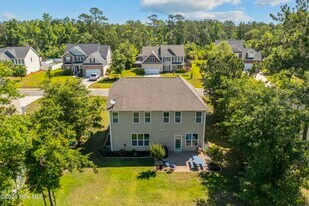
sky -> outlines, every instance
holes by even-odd
[[[159,18],[165,20],[169,14],[181,14],[187,19],[193,20],[216,19],[220,21],[231,20],[235,23],[253,21],[270,23],[272,20],[269,13],[275,14],[280,10],[280,6],[284,4],[293,5],[293,0],[0,0],[0,22],[14,18],[18,20],[22,20],[41,19],[43,13],[48,13],[54,18],[62,18],[67,17],[76,19],[82,13],[88,13],[90,8],[94,7],[98,7],[109,20],[110,23],[124,23],[128,20],[139,20],[143,22],[147,22],[147,17],[153,14],[157,14]]]

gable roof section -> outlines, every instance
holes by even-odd
[[[89,55],[85,61],[84,60],[83,64],[102,64],[104,67],[107,63],[107,62],[101,55],[98,51],[96,52],[95,52]],[[91,60],[89,59],[95,59],[95,62],[94,63],[89,61]]]
[[[252,60],[262,60],[262,57],[261,52],[255,50],[251,48],[246,48],[243,50],[244,56],[243,54],[243,59]],[[251,58],[246,57],[248,56],[248,53],[249,51],[253,51],[254,53],[254,57],[253,59]]]
[[[162,62],[155,52],[153,50],[147,57],[146,56],[142,62],[143,63],[149,58],[152,56],[154,56],[158,61],[162,63]]]
[[[78,46],[75,46],[71,48],[68,52],[74,56],[86,56],[85,52]]]
[[[210,111],[202,99],[198,94],[195,88],[187,82],[183,78],[178,76],[179,77],[155,77],[151,78],[135,77],[129,77],[123,78],[114,83],[109,92],[107,107],[108,109],[112,106],[110,102],[112,99],[116,99],[116,103],[112,110],[115,111]]]
[[[243,51],[244,47],[244,41],[242,40],[238,40],[233,39],[229,40],[215,40],[215,44],[218,44],[225,41],[226,42],[232,47],[234,44],[239,50]]]
[[[169,52],[171,54],[175,56],[185,56],[184,47],[183,45],[162,45],[160,46],[154,46],[156,47],[150,46],[144,46],[142,49],[142,55],[144,58],[148,56],[153,52],[159,57],[165,53],[165,52]]]
[[[24,59],[28,53],[30,49],[33,49],[29,46],[24,46],[26,47],[10,47],[2,48],[0,51],[0,53],[4,53],[7,57],[11,59],[13,58],[20,59]]]
[[[70,52],[73,55],[84,55],[88,56],[95,52],[99,52],[100,53],[102,57],[106,59],[109,49],[110,51],[110,46],[106,45],[101,45],[97,43],[93,44],[66,44],[65,54],[66,52]],[[70,51],[74,51],[73,53]]]

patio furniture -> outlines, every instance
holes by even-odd
[[[189,158],[189,163],[190,167],[192,170],[195,169],[194,162],[193,164],[193,159],[191,158]]]
[[[162,160],[163,164],[171,169],[171,170],[175,170],[176,166],[175,164],[171,164],[170,162]]]
[[[194,156],[193,157],[194,162],[196,165],[200,165],[201,167],[205,167],[206,166],[203,160],[203,159],[196,155]]]

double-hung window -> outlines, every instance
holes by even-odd
[[[163,123],[169,123],[170,121],[170,113],[168,112],[163,112]]]
[[[149,146],[150,139],[150,135],[148,134],[142,134],[135,133],[131,134],[131,141],[132,147],[142,147]]]
[[[195,123],[202,123],[203,116],[203,112],[199,111],[197,113],[196,111],[195,119]]]
[[[141,121],[139,120],[140,118],[139,112],[133,112],[133,123],[138,123]]]
[[[144,123],[150,124],[151,122],[151,112],[144,112]]]
[[[112,123],[116,123],[115,124],[119,123],[119,113],[117,112],[112,112]]]
[[[197,146],[198,146],[198,134],[196,133],[190,133],[186,134],[186,146],[190,147]]]
[[[175,123],[181,123],[182,119],[182,113],[180,112],[175,112]]]

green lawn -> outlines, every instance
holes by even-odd
[[[110,88],[114,82],[116,82],[118,80],[118,76],[112,74],[107,77],[101,80],[90,85],[89,88]],[[131,68],[133,69],[125,70],[123,72],[122,77],[131,77],[138,76],[142,76],[144,75],[140,75],[140,69],[136,68]]]
[[[16,84],[18,88],[38,88],[40,84],[41,83],[42,83],[45,78],[46,71],[40,71],[35,73],[34,73],[22,78],[22,80],[20,80],[20,77],[15,77],[9,78],[16,81],[17,82]],[[75,79],[75,77],[71,76],[62,76],[62,70],[60,69],[58,69],[51,72],[55,75],[54,76],[52,79],[53,82],[64,82],[68,79]]]
[[[127,166],[128,160],[110,159],[104,159],[105,165],[115,165],[116,167],[111,166],[107,167],[98,168],[98,174],[94,173],[92,169],[87,169],[81,173],[76,171],[72,173],[67,173],[61,180],[62,189],[56,192],[57,200],[57,204],[62,206],[71,205],[77,206],[90,205],[195,205],[194,199],[199,198],[206,199],[207,192],[205,190],[197,173],[175,173],[169,174],[160,172],[156,173],[152,171],[153,167],[147,165],[153,164],[152,160],[147,159],[148,163],[142,160],[136,159],[128,161],[134,165]],[[43,200],[29,200],[23,201],[23,205],[43,205]],[[146,166],[141,166],[138,162],[144,162]]]
[[[161,74],[161,77],[173,77],[177,75],[180,75],[190,83],[196,88],[203,88],[202,80],[202,76],[200,72],[199,68],[196,64],[196,62],[194,62],[193,64],[192,62],[192,67],[190,72],[185,73],[181,74],[167,73]],[[199,61],[200,64],[203,61]]]
[[[34,113],[34,112],[39,110],[41,106],[40,99],[39,99],[35,101],[30,104],[26,107],[26,114],[30,114],[30,115]]]

